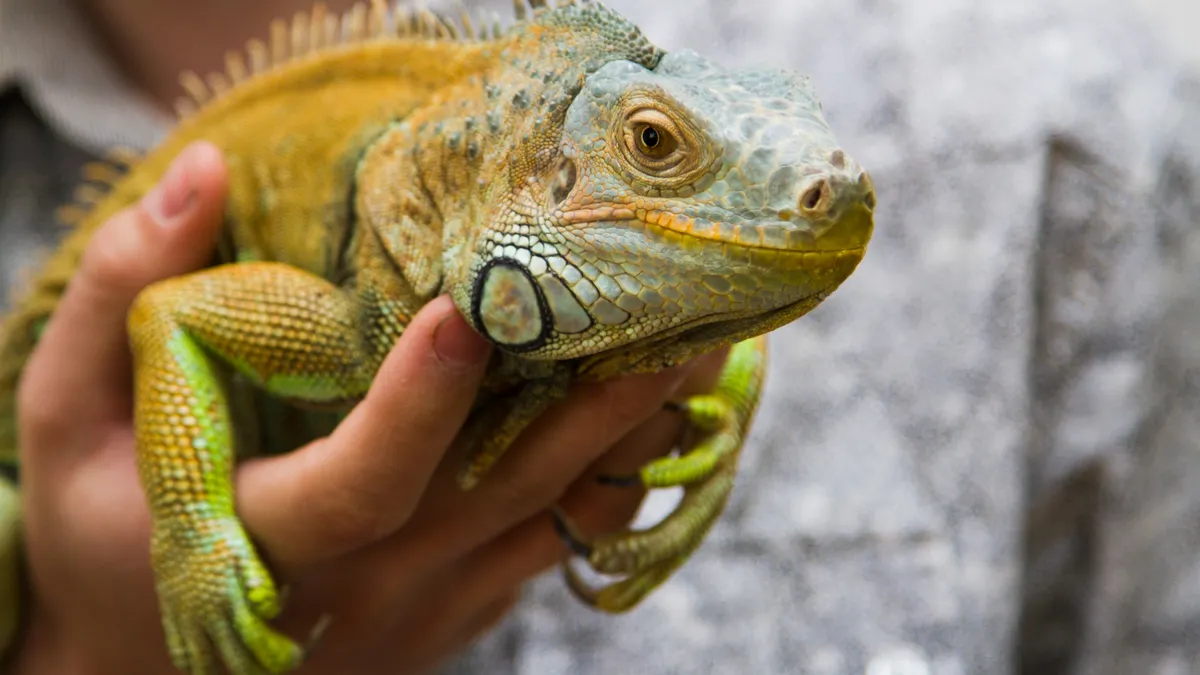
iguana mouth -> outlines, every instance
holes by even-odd
[[[863,251],[872,235],[873,221],[871,212],[863,207],[852,207],[842,211],[836,219],[829,219],[816,225],[821,234],[816,234],[803,224],[781,220],[740,224],[696,218],[663,210],[636,210],[620,207],[601,207],[578,210],[562,214],[563,219],[573,225],[592,224],[607,222],[637,222],[649,228],[656,228],[694,239],[715,242],[744,249],[753,249],[783,253],[851,253]]]
[[[719,341],[727,344],[768,332],[793,321],[805,314],[836,290],[839,284],[835,283],[775,308],[763,311],[749,311],[730,314],[716,314],[699,317],[655,334],[647,339],[647,343],[662,345],[678,342],[700,343]],[[586,377],[588,372],[594,370],[607,359],[617,358],[631,349],[638,349],[638,345],[624,345],[579,358],[580,372]],[[652,358],[656,351],[647,349],[647,357]]]

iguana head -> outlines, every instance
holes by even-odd
[[[512,196],[495,201],[477,246],[469,294],[460,294],[477,328],[506,350],[537,359],[572,358],[662,339],[713,342],[714,338],[740,339],[787,323],[818,304],[854,271],[872,234],[875,195],[869,175],[837,144],[808,78],[777,70],[726,70],[688,51],[658,57],[652,68],[627,60],[612,60],[588,73],[567,102],[551,143],[529,142],[511,150],[505,188]]]

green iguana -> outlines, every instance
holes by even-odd
[[[157,283],[141,293],[127,319],[135,365],[135,426],[139,469],[153,520],[152,548],[159,600],[172,661],[186,673],[209,673],[219,662],[236,675],[289,672],[302,662],[306,649],[268,624],[281,607],[275,584],[233,508],[231,469],[244,444],[259,452],[286,452],[328,430],[339,419],[319,410],[360,400],[411,316],[437,295],[448,294],[472,326],[499,348],[469,423],[479,441],[459,480],[465,490],[476,484],[526,426],[574,382],[660,370],[722,346],[734,345],[715,392],[675,404],[704,435],[693,450],[652,462],[634,479],[649,488],[685,486],[682,503],[656,527],[583,541],[560,513],[559,531],[595,570],[625,577],[604,589],[587,589],[574,574],[567,579],[583,600],[606,611],[625,611],[669,577],[697,548],[726,503],[765,372],[765,334],[815,308],[857,268],[872,233],[875,196],[870,177],[834,140],[808,77],[772,69],[727,70],[689,51],[665,53],[631,23],[597,2],[516,0],[517,21],[507,29],[387,7],[377,0],[340,18],[317,9],[274,25],[270,42],[248,44],[248,59],[231,53],[225,73],[181,78],[189,97],[178,126],[156,149],[130,163],[105,194],[78,206],[78,227],[42,268],[7,320],[0,343],[0,451],[15,459],[15,393],[19,374],[95,228],[149,191],[185,144],[203,137],[224,150],[231,175],[225,226],[217,261],[202,271]],[[273,413],[284,409],[313,422],[304,434],[287,433]],[[19,517],[10,505],[0,528]]]

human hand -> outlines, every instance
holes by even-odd
[[[595,473],[626,473],[670,449],[680,431],[680,420],[660,410],[666,398],[710,389],[723,358],[718,354],[668,372],[579,387],[533,424],[490,475],[473,492],[461,493],[453,480],[465,453],[454,442],[483,374],[489,347],[473,333],[444,297],[420,311],[381,369],[370,394],[332,435],[284,456],[249,460],[236,468],[237,509],[281,583],[292,589],[285,613],[276,624],[299,639],[327,612],[335,621],[302,673],[396,673],[431,668],[501,617],[513,604],[523,582],[566,557],[544,509],[560,502],[586,532],[618,528],[632,516],[643,493],[597,485]],[[216,148],[202,144],[187,148],[155,197],[115,216],[94,236],[79,271],[27,368],[20,395],[22,494],[32,597],[28,628],[15,663],[20,674],[172,673],[166,653],[149,559],[150,518],[137,474],[131,420],[131,376],[124,317],[138,291],[157,280],[197,269],[209,259],[221,219],[227,172]]]

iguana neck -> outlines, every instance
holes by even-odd
[[[502,56],[496,67],[469,78],[415,114],[409,122],[414,157],[421,186],[442,220],[446,283],[448,287],[464,279],[484,237],[533,222],[548,197],[544,178],[558,159],[562,125],[567,107],[578,91],[583,72],[571,64],[533,59],[519,64],[505,63]],[[491,222],[496,214],[504,214],[505,223]],[[529,148],[538,148],[537,157],[530,158]],[[503,54],[502,44],[493,50]]]

